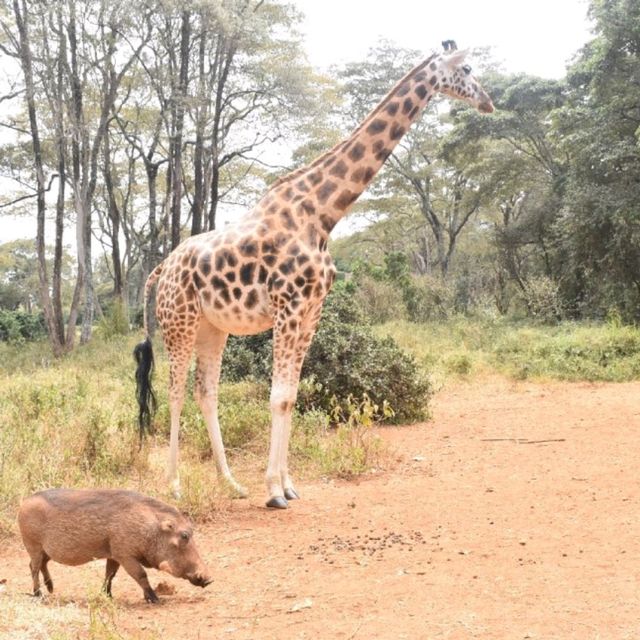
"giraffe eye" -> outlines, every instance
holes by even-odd
[[[462,69],[466,75],[469,75],[471,72],[471,67],[468,65],[464,65],[462,68]]]

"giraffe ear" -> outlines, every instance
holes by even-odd
[[[464,61],[468,53],[468,48],[463,50],[458,50],[448,55],[445,55],[445,61],[448,66],[455,67],[461,65]]]

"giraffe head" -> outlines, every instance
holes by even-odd
[[[435,61],[438,67],[437,71],[439,87],[436,87],[440,92],[451,97],[465,101],[482,113],[490,113],[494,111],[494,107],[490,97],[471,73],[471,67],[464,63],[468,50],[458,50],[454,41],[448,40],[443,42],[444,52],[436,57]]]

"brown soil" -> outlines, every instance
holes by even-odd
[[[264,509],[262,489],[254,490],[250,500],[236,502],[212,524],[200,528],[197,542],[216,579],[205,591],[153,571],[152,584],[169,583],[159,606],[144,604],[138,586],[122,572],[114,581],[115,614],[109,619],[123,636],[168,638],[295,639],[509,638],[618,639],[640,637],[640,591],[638,438],[640,423],[640,384],[530,384],[491,380],[448,388],[436,396],[433,420],[426,424],[381,430],[394,453],[387,469],[352,482],[342,481],[299,483],[302,499],[281,513]],[[74,604],[87,619],[87,593],[102,581],[103,562],[77,568],[51,565],[59,600],[35,605],[42,610]],[[0,578],[7,581],[0,598],[25,598],[30,588],[26,554],[16,542],[0,552]],[[19,638],[3,625],[0,615],[0,635]]]

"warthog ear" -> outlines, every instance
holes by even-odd
[[[172,520],[166,519],[160,522],[160,527],[162,531],[169,533],[174,531],[174,524]]]

